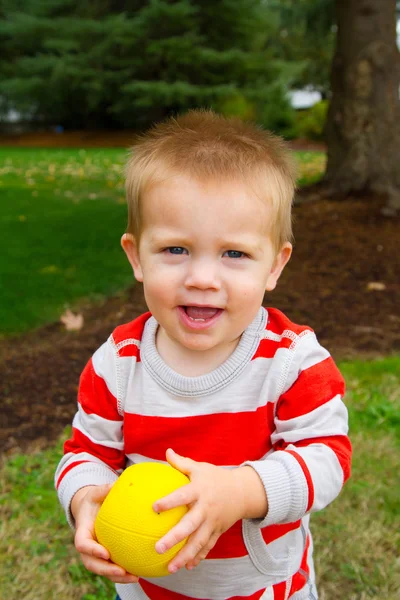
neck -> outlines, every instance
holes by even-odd
[[[188,377],[196,377],[209,373],[225,362],[234,351],[239,342],[240,338],[236,339],[222,347],[218,346],[208,351],[198,351],[186,348],[178,344],[167,335],[164,329],[158,327],[156,338],[156,345],[158,353],[167,365],[176,372],[181,375]]]

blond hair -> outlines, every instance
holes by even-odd
[[[209,110],[192,110],[187,113],[156,125],[138,139],[132,150],[126,166],[126,189],[128,208],[128,220],[127,233],[131,233],[136,240],[140,239],[142,221],[141,214],[141,206],[146,191],[149,187],[175,175],[187,175],[201,181],[244,180],[260,198],[268,202],[272,209],[272,218],[270,234],[277,250],[286,242],[292,239],[291,209],[295,187],[295,167],[291,153],[282,139],[252,124],[236,119],[223,117]]]

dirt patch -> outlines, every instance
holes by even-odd
[[[400,351],[400,285],[399,220],[381,216],[379,201],[354,200],[343,202],[324,201],[295,206],[295,230],[296,244],[294,254],[280,281],[277,289],[265,299],[265,304],[279,307],[295,322],[308,324],[314,328],[320,340],[336,358],[359,356],[371,357]],[[8,453],[26,449],[33,443],[44,446],[52,442],[71,421],[76,409],[76,394],[80,372],[95,349],[104,342],[116,325],[131,320],[146,309],[140,284],[96,306],[83,306],[84,326],[80,332],[66,332],[60,323],[52,324],[24,336],[0,341],[1,421],[0,452]]]
[[[110,131],[69,131],[58,133],[52,130],[47,131],[40,131],[8,134],[4,133],[0,133],[0,146],[22,147],[63,148],[82,148],[105,147],[127,147],[132,144],[138,132],[132,130]]]
[[[67,131],[59,133],[53,130],[42,131],[7,134],[0,132],[0,146],[23,147],[31,147],[54,148],[54,147],[77,148],[112,147],[128,147],[132,145],[139,132],[134,130],[108,131],[101,130],[85,131]],[[311,150],[326,151],[326,145],[322,142],[303,139],[297,139],[289,142],[293,150]]]

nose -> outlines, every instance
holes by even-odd
[[[199,259],[191,259],[186,276],[185,285],[188,289],[193,288],[204,290],[212,289],[213,290],[219,290],[221,286],[219,270],[218,266],[214,260],[203,258]]]

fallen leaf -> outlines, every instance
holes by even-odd
[[[76,314],[72,313],[68,308],[65,313],[60,317],[60,320],[68,331],[80,330],[82,328],[84,321],[82,314]]]
[[[380,282],[369,282],[367,286],[367,289],[370,291],[382,291],[386,290],[386,286],[384,283]]]

